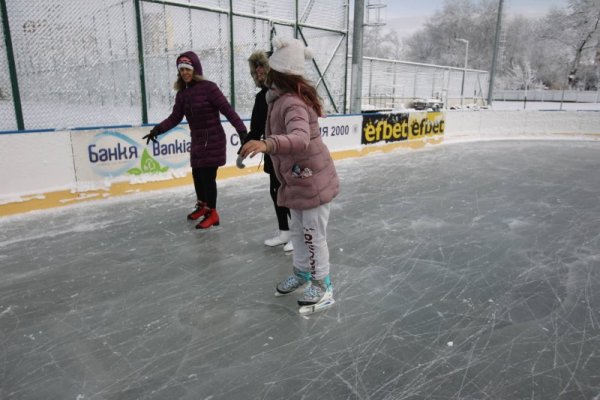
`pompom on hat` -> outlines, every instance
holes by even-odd
[[[272,41],[274,51],[269,60],[269,64],[270,68],[281,73],[303,76],[305,70],[305,62],[313,58],[313,54],[311,50],[304,45],[304,43],[297,39],[289,38],[275,37]]]

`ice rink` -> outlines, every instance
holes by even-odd
[[[198,232],[185,218],[194,202],[192,187],[141,194],[0,219],[0,400],[267,399],[600,399],[600,141],[536,141],[462,143],[433,145],[420,150],[400,150],[337,162],[342,192],[332,204],[329,232],[335,307],[306,317],[299,316],[294,297],[274,297],[274,285],[291,271],[291,257],[278,248],[266,248],[262,241],[277,230],[266,173],[219,181],[220,227]]]

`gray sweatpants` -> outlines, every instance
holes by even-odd
[[[330,204],[326,204],[315,208],[306,210],[290,209],[291,215],[290,229],[291,239],[294,248],[293,253],[293,266],[297,269],[303,272],[310,272],[311,278],[320,280],[326,277],[329,273],[330,266],[329,261],[329,254],[326,231],[330,212]]]

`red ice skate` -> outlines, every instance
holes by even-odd
[[[221,223],[220,222],[219,216],[216,209],[208,209],[207,207],[207,211],[202,221],[196,225],[196,229],[207,229],[211,227],[212,226],[217,226]]]
[[[207,204],[201,201],[197,201],[195,210],[191,213],[187,215],[187,219],[190,220],[196,220],[203,216],[207,213],[208,209],[205,205]]]

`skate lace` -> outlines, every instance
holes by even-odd
[[[282,286],[286,289],[297,287],[301,284],[299,279],[295,276],[289,276],[289,277],[285,279]]]
[[[313,298],[321,297],[323,293],[322,289],[318,286],[316,285],[312,285],[306,289],[304,297]]]

